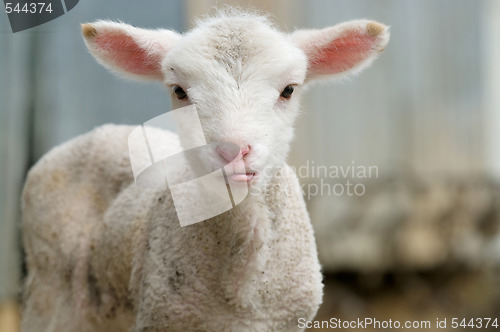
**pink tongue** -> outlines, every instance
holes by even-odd
[[[233,174],[228,177],[233,181],[238,182],[247,182],[251,180],[253,178],[254,174],[236,173],[238,174]]]

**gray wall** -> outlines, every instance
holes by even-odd
[[[484,78],[482,74],[482,53],[481,23],[485,14],[484,1],[425,0],[421,1],[402,0],[368,1],[335,1],[319,0],[303,7],[304,26],[320,27],[355,18],[371,18],[391,26],[391,41],[381,57],[366,71],[348,81],[330,85],[316,87],[308,93],[305,116],[300,121],[294,161],[298,163],[314,159],[319,163],[331,165],[355,163],[379,166],[382,175],[390,176],[395,171],[423,175],[431,173],[461,176],[485,171],[484,102]]]
[[[500,1],[489,0],[484,3],[484,15],[482,21],[482,50],[484,57],[483,71],[485,94],[485,104],[487,112],[485,118],[485,131],[488,142],[487,147],[487,154],[489,162],[489,172],[493,175],[495,179],[500,179],[500,82],[500,67],[497,60],[500,59]]]
[[[386,0],[382,1],[316,0],[302,4],[301,26],[321,28],[342,21],[358,18],[374,19],[391,26],[391,41],[381,57],[369,68],[358,76],[346,81],[312,88],[308,93],[304,105],[304,113],[297,125],[297,137],[290,160],[297,167],[314,161],[316,165],[337,166],[361,165],[378,167],[380,177],[371,179],[301,178],[302,183],[321,186],[320,180],[333,185],[347,181],[365,184],[366,193],[360,197],[344,195],[313,195],[307,202],[317,235],[320,257],[325,270],[351,269],[356,270],[383,270],[401,267],[416,269],[458,263],[470,266],[500,263],[500,239],[498,215],[500,191],[493,179],[500,180],[500,120],[500,87],[498,65],[500,7],[497,1],[435,0]],[[484,223],[492,226],[484,231]]]

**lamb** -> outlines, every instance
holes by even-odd
[[[145,30],[122,23],[102,21],[82,25],[84,40],[91,54],[108,69],[127,78],[162,82],[171,91],[174,110],[195,104],[207,143],[217,145],[210,160],[224,165],[230,162],[243,162],[245,170],[227,177],[227,183],[245,184],[251,193],[240,204],[213,218],[184,227],[180,225],[170,191],[136,185],[130,165],[128,139],[134,126],[104,125],[51,150],[29,172],[23,193],[23,236],[28,272],[24,288],[23,331],[301,331],[297,324],[300,318],[309,320],[314,317],[322,300],[322,277],[312,228],[298,181],[285,162],[293,135],[293,124],[299,112],[300,94],[311,81],[353,74],[368,66],[387,45],[389,37],[388,27],[374,21],[356,20],[319,30],[299,30],[289,34],[278,31],[267,18],[250,13],[230,12],[202,20],[194,29],[184,35],[168,30]],[[148,139],[168,151],[181,151],[190,138],[159,129]],[[221,142],[228,142],[239,147],[238,157],[228,157]],[[186,195],[186,203],[198,204]]]

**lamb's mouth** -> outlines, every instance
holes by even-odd
[[[255,172],[248,172],[246,173],[236,173],[229,175],[228,174],[228,179],[235,182],[249,182],[251,181],[255,178],[256,174]]]

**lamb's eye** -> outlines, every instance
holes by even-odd
[[[177,85],[173,87],[173,90],[176,96],[179,100],[183,100],[187,98],[187,94],[186,93],[180,86]]]
[[[294,90],[294,89],[293,85],[289,85],[285,87],[281,93],[281,95],[280,96],[286,99],[289,99],[291,96]]]

